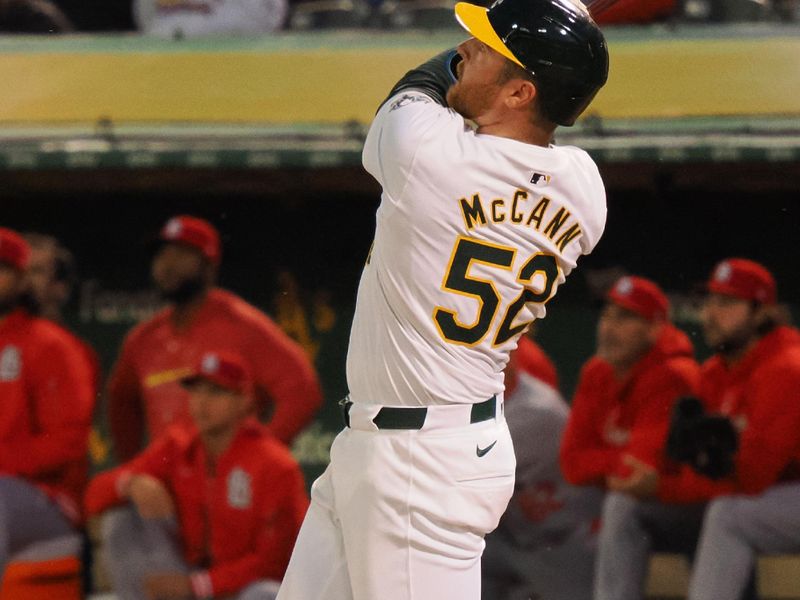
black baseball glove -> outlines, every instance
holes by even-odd
[[[701,402],[697,398],[686,397],[679,400],[674,407],[666,447],[667,456],[676,461],[688,464],[697,472],[712,479],[719,479],[731,474],[734,469],[734,456],[738,448],[738,434],[729,419],[720,415],[707,414]]]

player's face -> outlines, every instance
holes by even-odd
[[[627,369],[640,359],[652,346],[654,342],[656,325],[652,322],[631,311],[609,302],[605,306],[601,313],[597,330],[597,355],[619,369]]]
[[[187,245],[175,243],[165,243],[156,255],[152,264],[152,278],[162,295],[169,299],[181,301],[186,296],[191,296],[191,293],[203,288],[207,277],[208,263],[198,250]]]
[[[730,296],[719,294],[709,294],[704,303],[701,313],[701,317],[705,339],[707,344],[716,351],[723,352],[743,347],[756,335],[757,321],[755,311],[751,302]]]
[[[46,305],[61,298],[58,282],[55,281],[55,272],[56,256],[55,249],[49,246],[32,246],[26,276],[30,291],[40,305]]]
[[[457,50],[462,59],[456,67],[457,81],[449,89],[446,97],[448,105],[465,118],[480,122],[480,117],[486,114],[493,106],[497,98],[498,92],[502,86],[502,74],[505,67],[505,58],[482,42],[472,37],[458,46]]]
[[[16,305],[23,290],[23,275],[16,269],[4,263],[0,262],[0,318],[11,311]]]
[[[189,385],[189,410],[199,432],[204,435],[222,435],[232,432],[238,425],[244,415],[248,401],[243,395],[227,389],[209,381],[201,379]]]

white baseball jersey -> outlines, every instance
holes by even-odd
[[[503,391],[503,369],[519,335],[533,319],[545,316],[545,305],[576,264],[578,257],[593,250],[604,229],[606,214],[604,186],[595,164],[585,152],[575,147],[540,147],[501,137],[477,134],[457,112],[439,105],[423,92],[408,90],[395,95],[381,107],[371,127],[363,151],[363,165],[383,187],[373,248],[360,282],[347,362],[347,376],[352,402],[389,405],[423,405],[479,402]]]
[[[288,0],[135,0],[133,8],[134,17],[138,27],[143,33],[165,37],[171,37],[179,34],[189,37],[217,34],[257,34],[277,30],[282,26],[288,11]]]

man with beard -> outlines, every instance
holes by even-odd
[[[309,423],[321,402],[321,392],[315,371],[300,346],[294,342],[266,315],[237,296],[214,286],[221,256],[219,234],[211,224],[199,218],[184,215],[171,218],[163,228],[160,236],[163,243],[152,263],[152,279],[169,306],[130,332],[125,341],[108,386],[110,428],[118,459],[128,460],[141,449],[145,432],[151,439],[161,434],[170,423],[188,418],[187,393],[179,383],[186,374],[186,365],[194,364],[202,350],[211,346],[238,354],[246,360],[254,378],[256,407],[260,415],[272,407],[267,429],[287,446],[299,431]]]
[[[534,319],[544,317],[546,304],[582,256],[592,251],[603,232],[606,214],[605,191],[596,166],[584,151],[552,144],[557,125],[572,125],[607,79],[608,55],[603,36],[583,5],[565,0],[500,0],[489,9],[461,2],[455,6],[456,18],[473,37],[405,75],[379,109],[365,141],[362,163],[382,188],[374,242],[360,281],[347,358],[349,397],[341,403],[345,429],[334,439],[329,466],[312,488],[312,500],[279,595],[280,600],[450,600],[479,600],[481,592],[481,559],[485,535],[496,527],[514,489],[515,457],[503,411],[504,367],[519,338]]]
[[[30,549],[37,542],[75,539],[76,526],[80,523],[80,507],[87,466],[86,456],[94,401],[92,373],[82,351],[70,334],[54,323],[35,316],[24,306],[28,284],[25,273],[31,251],[22,237],[10,229],[0,228],[0,578],[14,555]],[[30,560],[41,560],[42,556],[35,555]]]
[[[655,489],[650,483],[650,473],[663,468],[665,445],[673,403],[681,397],[695,393],[699,380],[699,367],[693,358],[693,348],[687,336],[668,321],[669,302],[661,289],[649,279],[627,276],[618,280],[609,292],[597,327],[597,355],[589,360],[582,370],[561,449],[561,464],[566,480],[577,485],[595,486],[609,491],[604,502],[596,568],[594,598],[624,600],[643,597],[650,550],[691,552],[702,517],[703,506],[680,507],[662,503],[655,496]],[[628,554],[611,550],[624,547],[617,538],[637,544]],[[646,465],[647,469],[632,470],[632,465]]]
[[[724,417],[737,440],[729,462],[723,461],[724,467],[711,474],[703,461],[694,460],[677,475],[663,478],[660,484],[674,498],[685,500],[716,497],[708,505],[692,574],[688,599],[695,600],[737,599],[741,597],[759,554],[784,554],[800,552],[800,331],[782,324],[776,305],[776,285],[772,274],[760,264],[742,258],[730,258],[719,263],[712,273],[703,312],[704,334],[707,342],[717,353],[703,365],[700,399],[714,418]]]

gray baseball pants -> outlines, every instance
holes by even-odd
[[[643,597],[651,552],[667,552],[693,555],[701,527],[705,505],[669,505],[654,501],[641,501],[627,494],[613,492],[607,494],[603,507],[597,559],[595,567],[594,600],[641,600]]]
[[[35,543],[75,534],[75,529],[57,506],[46,494],[25,480],[10,476],[0,476],[0,577],[5,570],[6,566],[14,556],[28,548]]]
[[[177,572],[188,573],[191,569],[184,561],[177,547],[177,525],[174,519],[161,520],[143,519],[131,505],[107,511],[103,517],[102,530],[104,558],[116,594],[123,600],[141,600],[145,598],[143,583],[148,574],[160,572]],[[230,600],[275,600],[278,588],[277,582],[264,580],[252,583]]]
[[[757,555],[795,553],[800,552],[800,483],[793,483],[773,486],[759,496],[728,496],[717,498],[710,503],[703,527],[690,585],[689,600],[726,600],[739,597],[747,585],[748,574],[753,570]]]

